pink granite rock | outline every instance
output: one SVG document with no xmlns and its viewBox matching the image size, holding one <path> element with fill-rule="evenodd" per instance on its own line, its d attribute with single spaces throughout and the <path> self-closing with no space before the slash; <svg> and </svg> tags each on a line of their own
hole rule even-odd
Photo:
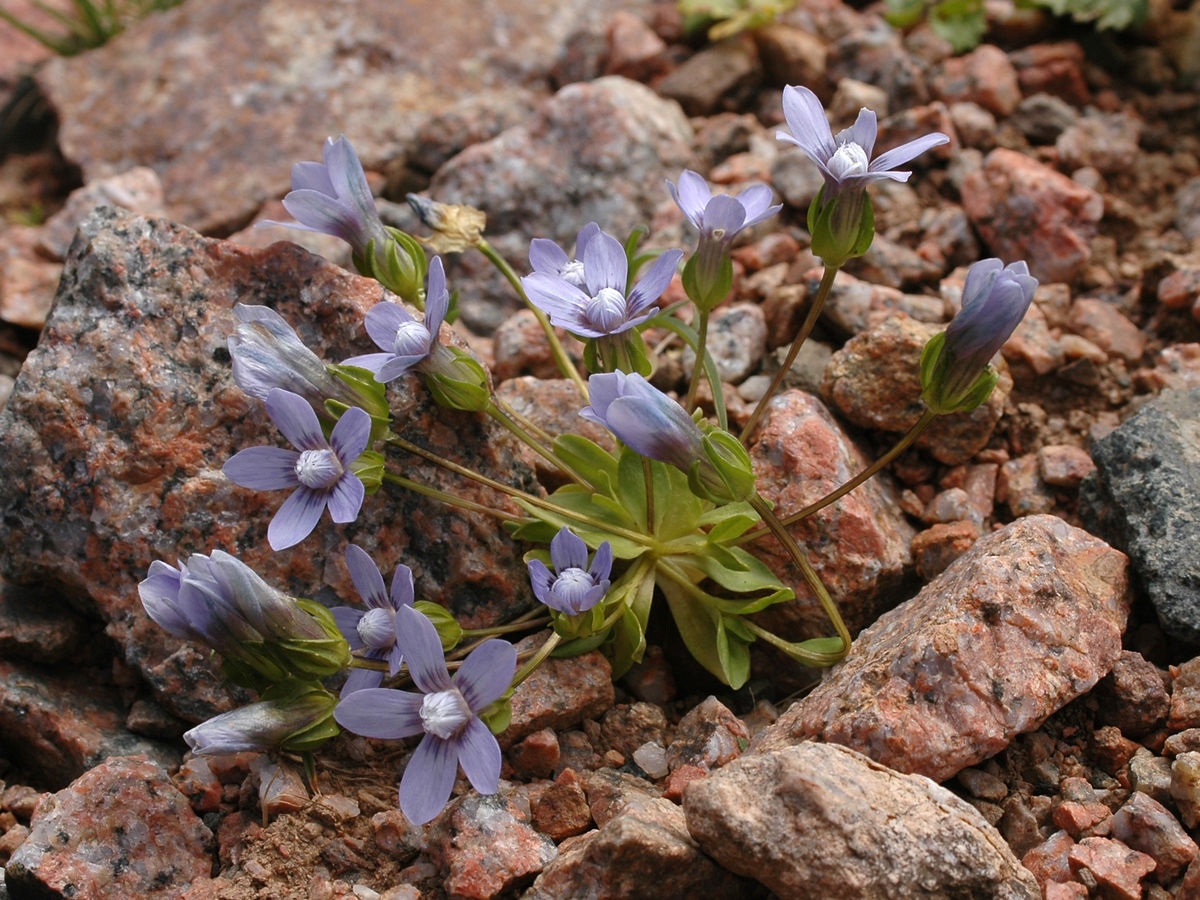
<svg viewBox="0 0 1200 900">
<path fill-rule="evenodd" d="M 1196 843 L 1186 832 L 1175 817 L 1162 805 L 1144 793 L 1134 792 L 1113 817 L 1112 836 L 1131 848 L 1146 854 L 1155 860 L 1154 878 L 1159 884 L 1167 885 L 1178 878 L 1200 851 Z"/>
<path fill-rule="evenodd" d="M 854 337 L 835 353 L 824 374 L 821 392 L 845 417 L 858 426 L 896 433 L 905 433 L 919 420 L 925 408 L 920 399 L 920 356 L 925 345 L 939 329 L 898 313 Z M 940 417 L 919 437 L 917 446 L 928 448 L 936 459 L 950 465 L 966 462 L 986 446 L 1003 411 L 1005 399 L 1013 387 L 1005 367 L 999 367 L 1000 381 L 987 401 L 971 412 Z"/>
<path fill-rule="evenodd" d="M 993 45 L 983 44 L 965 55 L 946 60 L 939 74 L 933 79 L 932 86 L 937 97 L 945 103 L 973 102 L 999 117 L 1006 117 L 1016 109 L 1022 98 L 1017 72 L 1003 50 Z"/>
<path fill-rule="evenodd" d="M 60 896 L 83 900 L 105 900 L 112 897 L 178 898 L 192 883 L 209 877 L 213 863 L 208 850 L 213 837 L 160 766 L 141 757 L 113 757 L 85 774 L 67 788 L 43 800 L 35 810 L 30 837 L 14 855 L 6 869 L 7 885 L 12 896 Z"/>
<path fill-rule="evenodd" d="M 865 626 L 895 599 L 893 595 L 911 563 L 909 545 L 914 531 L 898 508 L 894 486 L 888 478 L 876 477 L 805 521 L 789 526 L 793 537 L 809 550 L 809 557 L 853 632 Z M 818 500 L 868 466 L 870 461 L 853 443 L 817 398 L 799 391 L 787 391 L 772 400 L 750 449 L 760 495 L 775 504 L 775 512 L 782 518 Z M 791 640 L 828 634 L 827 619 L 790 557 L 773 537 L 755 540 L 752 551 L 797 592 L 797 599 L 759 613 L 755 621 Z M 777 674 L 786 673 L 795 666 L 781 661 L 773 664 Z M 756 662 L 756 673 L 766 671 Z"/>
<path fill-rule="evenodd" d="M 429 854 L 446 874 L 445 888 L 448 895 L 469 900 L 488 900 L 509 890 L 522 880 L 526 883 L 556 857 L 557 851 L 553 842 L 533 829 L 531 808 L 527 796 L 509 786 L 488 797 L 471 792 L 455 804 L 434 823 L 429 838 Z"/>
<path fill-rule="evenodd" d="M 8 578 L 57 584 L 73 601 L 99 609 L 130 664 L 146 676 L 168 709 L 188 720 L 202 720 L 230 702 L 206 650 L 180 644 L 145 617 L 135 587 L 154 558 L 169 561 L 218 548 L 232 552 L 279 588 L 338 605 L 356 597 L 341 559 L 350 539 L 371 553 L 385 572 L 402 560 L 415 570 L 417 596 L 449 605 L 467 628 L 491 624 L 532 602 L 520 550 L 490 518 L 454 511 L 441 504 L 387 489 L 367 499 L 358 523 L 335 527 L 326 520 L 295 550 L 274 554 L 266 543 L 266 527 L 285 495 L 239 489 L 219 469 L 238 448 L 283 441 L 257 404 L 233 384 L 226 346 L 234 301 L 267 303 L 292 322 L 319 355 L 336 361 L 375 348 L 360 325 L 363 313 L 382 296 L 377 282 L 353 276 L 288 243 L 257 252 L 200 237 L 179 226 L 104 207 L 84 224 L 52 317 L 0 417 L 0 438 L 6 451 L 0 462 L 0 562 Z M 514 442 L 478 416 L 440 410 L 413 378 L 390 388 L 403 436 L 526 490 L 533 487 L 532 472 L 516 459 Z M 491 492 L 399 453 L 395 459 L 408 476 L 489 504 L 504 504 Z"/>
<path fill-rule="evenodd" d="M 14 225 L 0 231 L 0 321 L 27 328 L 41 328 L 52 304 L 62 270 L 61 265 L 38 254 L 37 246 L 42 233 L 41 229 L 28 226 Z"/>
<path fill-rule="evenodd" d="M 1073 332 L 1091 341 L 1108 353 L 1120 357 L 1129 362 L 1137 362 L 1144 352 L 1146 341 L 1145 335 L 1114 305 L 1101 300 L 1086 297 L 1075 300 L 1071 308 L 1068 328 Z"/>
<path fill-rule="evenodd" d="M 261 201 L 286 192 L 292 162 L 317 158 L 326 135 L 346 134 L 369 168 L 418 152 L 424 124 L 462 105 L 484 103 L 501 108 L 527 104 L 529 95 L 545 94 L 548 75 L 571 33 L 588 25 L 604 23 L 617 7 L 636 12 L 640 4 L 564 0 L 534 6 L 519 0 L 497 0 L 481 7 L 475 0 L 448 0 L 433 17 L 420 7 L 375 0 L 340 9 L 314 0 L 295 0 L 283 11 L 245 0 L 202 0 L 150 18 L 93 53 L 49 62 L 38 74 L 39 83 L 60 116 L 59 144 L 88 181 L 139 165 L 154 166 L 164 184 L 169 217 L 203 231 L 233 231 L 249 220 Z"/>
<path fill-rule="evenodd" d="M 848 657 L 828 674 L 821 684 L 754 739 L 750 753 L 765 752 L 811 738 L 848 745 L 897 770 L 924 774 L 939 782 L 1003 749 L 1016 735 L 1033 729 L 1064 704 L 1091 689 L 1118 659 L 1129 602 L 1126 557 L 1098 539 L 1052 516 L 1031 516 L 983 538 L 910 601 L 885 614 L 858 637 Z"/>
<path fill-rule="evenodd" d="M 523 896 L 523 900 L 621 900 L 636 897 L 640 900 L 678 900 L 685 897 L 703 897 L 707 900 L 740 900 L 756 896 L 753 882 L 730 873 L 704 854 L 688 834 L 682 809 L 666 799 L 654 799 L 629 807 L 599 829 L 577 839 L 551 862 Z"/>
<path fill-rule="evenodd" d="M 159 765 L 178 766 L 179 754 L 175 747 L 131 734 L 125 729 L 126 709 L 116 688 L 102 683 L 98 673 L 84 666 L 66 667 L 56 672 L 46 667 L 0 660 L 0 744 L 7 757 L 38 776 L 47 787 L 62 788 L 110 756 L 145 754 Z"/>
<path fill-rule="evenodd" d="M 63 662 L 80 648 L 88 636 L 88 629 L 83 619 L 68 606 L 62 598 L 49 591 L 11 584 L 0 579 L 0 658 L 11 661 L 24 660 L 36 663 Z"/>
<path fill-rule="evenodd" d="M 549 658 L 518 687 L 512 698 L 512 717 L 510 726 L 500 737 L 501 746 L 507 748 L 524 737 L 545 728 L 564 730 L 577 725 L 583 720 L 599 716 L 612 706 L 615 697 L 610 663 L 597 650 L 574 658 Z M 516 644 L 519 652 L 539 646 L 544 638 L 540 635 L 535 635 Z"/>
<path fill-rule="evenodd" d="M 706 770 L 718 769 L 740 756 L 749 744 L 750 732 L 744 723 L 714 697 L 710 696 L 688 712 L 678 724 L 674 738 L 667 749 L 668 766 L 673 770 L 685 765 L 694 765 Z"/>
<path fill-rule="evenodd" d="M 1004 259 L 1024 259 L 1035 277 L 1043 281 L 1069 282 L 1087 266 L 1091 258 L 1090 241 L 1103 214 L 1103 199 L 1098 193 L 1077 183 L 1042 163 L 1012 150 L 997 148 L 988 154 L 981 168 L 967 175 L 962 191 L 964 209 L 991 252 Z"/>
<path fill-rule="evenodd" d="M 1143 126 L 1137 118 L 1125 112 L 1107 115 L 1092 111 L 1060 134 L 1055 143 L 1061 163 L 1068 172 L 1087 166 L 1093 168 L 1106 176 L 1128 171 L 1138 165 L 1140 156 L 1139 143 Z"/>
<path fill-rule="evenodd" d="M 1119 842 L 1101 837 L 1087 837 L 1069 851 L 1068 858 L 1072 871 L 1076 873 L 1085 868 L 1102 889 L 1105 895 L 1120 900 L 1140 900 L 1143 893 L 1141 879 L 1155 869 L 1155 860 L 1151 857 L 1125 846 Z"/>
<path fill-rule="evenodd" d="M 897 773 L 845 747 L 803 743 L 741 758 L 704 779 L 692 783 L 683 796 L 688 831 L 703 850 L 732 872 L 757 879 L 784 900 L 831 895 L 849 900 L 963 897 L 1032 900 L 1039 897 L 1036 879 L 1021 866 L 999 834 L 968 803 L 923 777 Z"/>
</svg>

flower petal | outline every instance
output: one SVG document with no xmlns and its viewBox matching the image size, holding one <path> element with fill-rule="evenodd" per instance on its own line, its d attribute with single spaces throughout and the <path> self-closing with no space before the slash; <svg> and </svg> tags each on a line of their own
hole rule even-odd
<svg viewBox="0 0 1200 900">
<path fill-rule="evenodd" d="M 398 356 L 392 355 L 388 360 L 379 370 L 376 374 L 376 380 L 382 383 L 388 383 L 408 373 L 415 366 L 427 357 L 426 355 L 414 356 Z"/>
<path fill-rule="evenodd" d="M 594 581 L 599 582 L 609 578 L 613 561 L 613 551 L 610 541 L 603 541 L 599 546 L 594 556 L 589 572 Z"/>
<path fill-rule="evenodd" d="M 354 366 L 365 369 L 373 373 L 377 376 L 383 366 L 393 358 L 392 353 L 372 353 L 353 357 L 343 361 L 342 365 Z"/>
<path fill-rule="evenodd" d="M 275 490 L 295 487 L 300 485 L 294 469 L 300 454 L 296 451 L 273 447 L 253 447 L 239 451 L 222 466 L 223 473 L 238 485 L 255 490 Z"/>
<path fill-rule="evenodd" d="M 837 149 L 825 111 L 816 95 L 806 87 L 788 87 L 784 88 L 782 102 L 786 121 L 791 132 L 790 136 L 782 132 L 777 132 L 777 137 L 797 144 L 812 158 L 823 166 Z"/>
<path fill-rule="evenodd" d="M 350 646 L 351 650 L 361 649 L 365 645 L 358 633 L 358 624 L 363 616 L 363 611 L 347 607 L 334 607 L 329 610 L 339 630 Z"/>
<path fill-rule="evenodd" d="M 343 700 L 351 694 L 362 690 L 379 688 L 382 682 L 383 672 L 362 668 L 351 668 L 341 690 L 340 695 Z"/>
<path fill-rule="evenodd" d="M 682 254 L 682 250 L 669 250 L 658 257 L 631 291 L 628 299 L 627 310 L 630 317 L 638 315 L 656 303 L 671 282 Z"/>
<path fill-rule="evenodd" d="M 334 711 L 334 717 L 338 724 L 355 734 L 366 737 L 395 740 L 424 733 L 420 712 L 424 698 L 420 694 L 389 689 L 378 688 L 357 691 L 350 697 L 344 697 Z"/>
<path fill-rule="evenodd" d="M 770 187 L 761 184 L 752 186 L 741 192 L 737 197 L 745 209 L 745 220 L 742 228 L 748 228 L 777 213 L 782 208 L 782 204 L 772 205 L 774 195 Z"/>
<path fill-rule="evenodd" d="M 339 479 L 327 497 L 327 503 L 332 520 L 336 523 L 343 524 L 355 521 L 361 508 L 365 495 L 365 487 L 360 479 L 351 473 L 347 472 Z"/>
<path fill-rule="evenodd" d="M 334 198 L 314 190 L 301 189 L 290 192 L 282 201 L 284 207 L 305 229 L 332 235 L 350 243 L 355 233 L 355 223 L 344 207 Z M 291 223 L 278 223 L 285 226 Z"/>
<path fill-rule="evenodd" d="M 704 228 L 704 216 L 707 205 L 712 196 L 711 190 L 706 180 L 696 172 L 685 169 L 680 175 L 677 187 L 668 181 L 668 187 L 673 198 L 690 222 L 698 228 Z"/>
<path fill-rule="evenodd" d="M 300 190 L 312 190 L 332 197 L 337 195 L 329 177 L 327 167 L 322 163 L 310 161 L 296 162 L 291 169 L 291 186 L 293 191 Z"/>
<path fill-rule="evenodd" d="M 355 231 L 361 235 L 372 230 L 371 225 L 378 216 L 376 205 L 362 165 L 350 143 L 343 135 L 335 141 L 327 141 L 324 152 L 327 174 L 339 199 L 346 208 L 352 210 L 357 221 Z"/>
<path fill-rule="evenodd" d="M 390 591 L 390 604 L 392 608 L 397 610 L 402 606 L 412 606 L 415 598 L 414 581 L 411 568 L 403 564 L 398 564 L 393 575 Z"/>
<path fill-rule="evenodd" d="M 412 315 L 400 305 L 391 301 L 382 301 L 374 306 L 367 312 L 364 322 L 366 330 L 374 342 L 384 351 L 392 351 L 395 345 L 396 333 L 402 325 L 415 321 Z"/>
<path fill-rule="evenodd" d="M 531 583 L 535 596 L 540 602 L 549 606 L 554 606 L 548 598 L 552 598 L 551 590 L 554 582 L 554 577 L 544 563 L 538 559 L 531 559 L 527 564 Z M 144 606 L 145 601 L 143 597 Z"/>
<path fill-rule="evenodd" d="M 585 541 L 567 527 L 562 527 L 551 541 L 550 550 L 551 558 L 557 572 L 561 574 L 566 568 L 574 567 L 583 570 L 587 568 L 588 547 Z"/>
<path fill-rule="evenodd" d="M 343 466 L 347 467 L 356 460 L 366 450 L 369 443 L 372 424 L 370 415 L 359 407 L 352 407 L 345 411 L 333 428 L 330 437 L 329 445 Z"/>
<path fill-rule="evenodd" d="M 872 154 L 878 131 L 877 116 L 873 110 L 864 107 L 860 110 L 855 122 L 851 128 L 843 130 L 834 140 L 839 147 L 850 140 L 860 146 L 869 160 Z"/>
<path fill-rule="evenodd" d="M 535 238 L 530 242 L 529 261 L 534 272 L 557 276 L 570 261 L 566 252 L 553 241 L 545 238 Z"/>
<path fill-rule="evenodd" d="M 328 447 L 315 412 L 306 400 L 298 394 L 277 388 L 269 394 L 265 403 L 268 413 L 278 429 L 294 446 L 301 450 L 311 450 L 324 449 Z"/>
<path fill-rule="evenodd" d="M 503 695 L 509 689 L 516 668 L 517 652 L 511 643 L 498 639 L 489 639 L 474 649 L 466 658 L 454 676 L 454 685 L 462 694 L 472 712 L 476 714 Z"/>
<path fill-rule="evenodd" d="M 369 608 L 384 608 L 388 607 L 384 580 L 376 564 L 364 549 L 355 544 L 349 544 L 346 549 L 344 559 L 352 581 L 359 595 Z"/>
<path fill-rule="evenodd" d="M 447 290 L 443 265 L 440 257 L 436 256 L 430 261 L 427 282 L 426 307 L 424 319 L 424 324 L 430 335 L 430 347 L 437 342 L 438 332 L 449 308 L 449 294 Z"/>
<path fill-rule="evenodd" d="M 731 241 L 744 225 L 746 214 L 745 208 L 737 198 L 722 194 L 712 198 L 705 210 L 704 227 L 702 233 L 704 237 L 725 242 Z"/>
<path fill-rule="evenodd" d="M 575 251 L 575 259 L 581 259 L 589 242 L 602 232 L 597 222 L 590 222 L 579 231 L 576 238 Z"/>
<path fill-rule="evenodd" d="M 949 142 L 949 137 L 940 133 L 933 133 L 916 139 L 884 153 L 870 162 L 869 172 L 873 174 L 882 174 L 890 172 L 897 166 L 908 162 L 931 148 L 945 144 Z"/>
<path fill-rule="evenodd" d="M 399 802 L 402 812 L 414 825 L 424 825 L 436 817 L 445 807 L 449 800 L 457 773 L 458 763 L 456 748 L 451 743 L 431 734 L 427 734 L 409 760 L 401 780 Z"/>
<path fill-rule="evenodd" d="M 493 794 L 497 792 L 501 766 L 501 752 L 496 738 L 480 719 L 472 719 L 464 730 L 455 740 L 458 761 L 471 784 L 481 794 Z"/>
<path fill-rule="evenodd" d="M 604 288 L 611 288 L 624 295 L 628 276 L 628 259 L 622 245 L 611 235 L 601 232 L 588 242 L 583 257 L 585 279 L 588 290 L 593 297 Z"/>
<path fill-rule="evenodd" d="M 325 495 L 301 485 L 289 496 L 276 513 L 268 528 L 268 542 L 274 551 L 278 551 L 295 545 L 308 536 L 314 529 L 326 504 Z"/>
<path fill-rule="evenodd" d="M 414 682 L 420 690 L 426 693 L 452 690 L 454 686 L 446 666 L 442 646 L 435 627 L 429 619 L 412 607 L 405 606 L 396 611 L 396 645 L 400 646 Z"/>
</svg>

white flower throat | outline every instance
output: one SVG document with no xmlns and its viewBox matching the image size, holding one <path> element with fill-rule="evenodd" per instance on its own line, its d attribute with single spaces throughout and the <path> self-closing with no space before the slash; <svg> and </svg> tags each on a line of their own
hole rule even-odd
<svg viewBox="0 0 1200 900">
<path fill-rule="evenodd" d="M 622 293 L 613 288 L 605 287 L 600 290 L 597 295 L 589 300 L 584 310 L 584 317 L 588 324 L 599 331 L 608 333 L 625 322 L 627 309 L 626 299 Z"/>
<path fill-rule="evenodd" d="M 426 352 L 429 345 L 431 336 L 429 330 L 421 323 L 414 320 L 402 323 L 397 329 L 394 341 L 393 352 L 398 356 L 419 356 Z"/>
<path fill-rule="evenodd" d="M 849 141 L 840 145 L 828 162 L 828 168 L 837 180 L 841 181 L 851 176 L 865 175 L 868 171 L 870 161 L 864 149 L 857 142 Z"/>
<path fill-rule="evenodd" d="M 465 700 L 457 689 L 426 694 L 423 699 L 420 714 L 423 727 L 426 732 L 446 740 L 455 736 L 471 718 L 471 712 Z"/>
<path fill-rule="evenodd" d="M 344 468 L 331 449 L 302 451 L 293 466 L 298 482 L 307 487 L 318 490 L 328 488 L 338 481 L 344 473 Z"/>
<path fill-rule="evenodd" d="M 553 585 L 552 590 L 574 605 L 578 604 L 595 585 L 593 577 L 585 570 L 575 567 L 569 567 L 559 573 Z"/>
<path fill-rule="evenodd" d="M 360 638 L 368 648 L 375 650 L 390 649 L 395 641 L 395 613 L 392 609 L 375 608 L 367 611 L 359 621 L 356 629 Z"/>
</svg>

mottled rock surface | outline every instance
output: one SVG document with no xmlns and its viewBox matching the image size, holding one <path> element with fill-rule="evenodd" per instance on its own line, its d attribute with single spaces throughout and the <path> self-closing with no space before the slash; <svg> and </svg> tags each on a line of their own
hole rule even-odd
<svg viewBox="0 0 1200 900">
<path fill-rule="evenodd" d="M 715 900 L 753 900 L 766 895 L 754 883 L 733 874 L 714 863 L 689 836 L 682 809 L 666 799 L 646 800 L 625 810 L 599 829 L 582 837 L 560 852 L 523 896 L 523 900 L 677 900 L 683 897 L 703 897 Z"/>
<path fill-rule="evenodd" d="M 402 560 L 414 569 L 418 596 L 448 605 L 467 627 L 477 627 L 529 602 L 528 581 L 519 550 L 489 518 L 453 511 L 441 504 L 386 490 L 366 499 L 359 523 L 335 527 L 325 517 L 313 534 L 293 550 L 273 555 L 266 541 L 267 524 L 287 492 L 258 493 L 234 486 L 219 469 L 237 449 L 285 443 L 264 414 L 233 382 L 226 347 L 235 301 L 274 306 L 322 357 L 334 360 L 375 349 L 360 325 L 363 313 L 383 295 L 377 283 L 355 277 L 288 243 L 257 252 L 200 237 L 184 228 L 108 207 L 86 221 L 70 258 L 54 313 L 0 417 L 0 547 L 0 566 L 11 579 L 46 582 L 62 589 L 73 601 L 99 610 L 132 666 L 142 672 L 170 711 L 195 722 L 229 702 L 206 650 L 178 643 L 144 615 L 135 587 L 151 562 L 219 548 L 233 553 L 280 588 L 333 603 L 357 598 L 341 559 L 348 539 L 370 551 L 385 572 Z M 404 436 L 519 487 L 532 488 L 532 472 L 516 459 L 513 442 L 476 416 L 439 410 L 413 378 L 392 386 L 389 396 Z M 400 454 L 396 460 L 410 476 L 495 506 L 497 497 Z"/>
<path fill-rule="evenodd" d="M 1154 606 L 1164 631 L 1192 645 L 1200 641 L 1200 556 L 1195 552 L 1200 543 L 1200 522 L 1194 500 L 1200 493 L 1200 387 L 1185 391 L 1165 391 L 1114 431 L 1091 446 L 1097 469 L 1080 486 L 1080 512 L 1087 526 L 1129 553 L 1132 568 Z"/>
<path fill-rule="evenodd" d="M 292 162 L 317 158 L 326 135 L 347 134 L 369 168 L 420 154 L 422 130 L 430 121 L 484 105 L 505 110 L 546 92 L 549 73 L 571 33 L 607 19 L 617 7 L 630 10 L 629 1 L 560 0 L 535 6 L 519 0 L 447 0 L 433 17 L 419 5 L 377 0 L 334 6 L 314 0 L 201 0 L 152 17 L 95 52 L 49 62 L 37 79 L 61 118 L 59 142 L 66 157 L 82 167 L 85 182 L 139 165 L 153 166 L 164 182 L 168 217 L 201 230 L 231 232 L 249 220 L 262 201 L 287 191 Z"/>
<path fill-rule="evenodd" d="M 921 401 L 920 356 L 925 344 L 940 330 L 903 314 L 891 316 L 853 338 L 834 354 L 825 371 L 821 392 L 852 423 L 864 427 L 899 433 L 905 433 L 916 424 L 926 408 Z M 917 445 L 928 449 L 936 459 L 949 465 L 964 463 L 985 447 L 1003 412 L 1005 400 L 1013 386 L 1005 367 L 1000 367 L 1000 380 L 988 400 L 971 412 L 940 417 L 919 437 Z"/>
<path fill-rule="evenodd" d="M 1018 734 L 1033 729 L 1064 704 L 1091 689 L 1117 660 L 1130 601 L 1124 555 L 1086 533 L 1053 516 L 1027 517 L 983 538 L 912 599 L 884 615 L 857 638 L 849 654 L 812 693 L 791 707 L 775 724 L 756 736 L 750 752 L 766 752 L 804 740 L 816 739 L 850 746 L 899 771 L 920 773 L 939 782 L 1001 750 Z"/>
<path fill-rule="evenodd" d="M 209 877 L 212 863 L 208 848 L 213 837 L 160 766 L 139 757 L 113 757 L 84 775 L 67 788 L 42 800 L 35 811 L 29 837 L 13 856 L 5 870 L 7 886 L 13 897 L 64 897 L 79 900 L 101 900 L 112 897 L 176 898 L 195 882 Z"/>
<path fill-rule="evenodd" d="M 1008 900 L 1035 900 L 1040 897 L 1036 880 L 1019 863 L 1001 837 L 972 806 L 924 777 L 897 773 L 847 748 L 804 742 L 796 746 L 742 758 L 689 787 L 684 793 L 684 811 L 690 835 L 726 869 L 761 881 L 783 900 L 832 895 L 849 900 L 884 898 L 994 898 Z"/>
<path fill-rule="evenodd" d="M 545 728 L 565 730 L 586 719 L 600 716 L 613 705 L 615 693 L 612 682 L 612 670 L 608 660 L 596 650 L 585 655 L 569 658 L 549 658 L 532 673 L 515 691 L 512 698 L 512 717 L 509 728 L 499 737 L 503 746 L 507 747 L 524 737 Z M 519 652 L 532 649 L 542 644 L 542 638 L 536 635 L 515 644 Z"/>
<path fill-rule="evenodd" d="M 875 477 L 840 501 L 789 527 L 793 537 L 809 550 L 810 559 L 853 632 L 866 625 L 895 598 L 894 593 L 911 564 L 909 545 L 914 532 L 899 510 L 890 478 Z M 871 463 L 815 396 L 791 390 L 773 399 L 749 450 L 761 495 L 775 504 L 776 515 L 783 517 L 819 500 Z M 791 640 L 827 634 L 830 630 L 825 615 L 786 551 L 773 537 L 755 541 L 754 552 L 797 592 L 797 599 L 759 613 L 756 621 Z"/>
</svg>

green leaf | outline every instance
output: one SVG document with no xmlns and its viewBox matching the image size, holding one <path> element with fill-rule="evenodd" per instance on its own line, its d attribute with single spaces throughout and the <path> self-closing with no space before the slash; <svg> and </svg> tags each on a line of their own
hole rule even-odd
<svg viewBox="0 0 1200 900">
<path fill-rule="evenodd" d="M 742 641 L 726 629 L 721 611 L 701 601 L 683 586 L 672 580 L 662 580 L 659 585 L 667 599 L 673 618 L 687 648 L 696 660 L 724 683 L 736 689 L 744 684 L 749 674 L 749 659 Z"/>
<path fill-rule="evenodd" d="M 906 29 L 915 26 L 921 19 L 925 12 L 925 0 L 886 0 L 885 5 L 886 12 L 885 17 L 889 24 L 898 29 Z"/>
<path fill-rule="evenodd" d="M 605 650 L 612 666 L 612 676 L 614 680 L 623 676 L 634 663 L 642 661 L 646 646 L 645 632 L 656 583 L 651 569 L 649 574 L 632 587 L 626 601 L 628 607 L 613 629 L 612 643 Z"/>
<path fill-rule="evenodd" d="M 707 576 L 727 590 L 742 594 L 763 591 L 790 590 L 780 582 L 773 572 L 759 559 L 738 546 L 720 547 L 709 544 L 705 553 L 687 558 Z"/>
<path fill-rule="evenodd" d="M 936 34 L 949 42 L 957 54 L 969 50 L 977 46 L 986 31 L 987 23 L 982 0 L 943 0 L 931 7 L 928 17 L 929 24 Z"/>
<path fill-rule="evenodd" d="M 708 533 L 708 541 L 715 544 L 722 544 L 736 539 L 760 521 L 759 517 L 748 502 L 742 501 L 714 508 L 702 514 L 697 524 L 701 526 L 712 526 Z"/>
<path fill-rule="evenodd" d="M 556 438 L 553 445 L 554 453 L 567 465 L 586 479 L 597 490 L 612 496 L 618 473 L 618 461 L 616 457 L 589 439 L 576 434 L 565 434 Z"/>
<path fill-rule="evenodd" d="M 585 654 L 599 647 L 611 636 L 606 632 L 578 638 L 562 643 L 551 652 L 551 656 L 557 658 L 571 658 Z"/>
</svg>

